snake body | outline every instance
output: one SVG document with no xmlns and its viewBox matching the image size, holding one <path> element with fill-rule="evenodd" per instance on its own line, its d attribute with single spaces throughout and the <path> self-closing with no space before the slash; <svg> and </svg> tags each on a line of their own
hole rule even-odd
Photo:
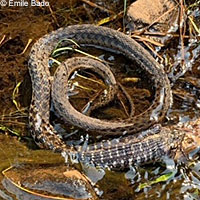
<svg viewBox="0 0 200 200">
<path fill-rule="evenodd" d="M 169 80 L 162 67 L 158 65 L 149 53 L 142 47 L 128 36 L 120 32 L 104 27 L 100 27 L 92 25 L 75 25 L 59 29 L 48 34 L 39 39 L 33 46 L 30 53 L 29 66 L 29 71 L 32 82 L 32 99 L 29 118 L 31 132 L 37 144 L 41 147 L 78 156 L 79 160 L 91 162 L 98 165 L 115 166 L 123 166 L 134 162 L 143 163 L 157 158 L 169 152 L 172 146 L 171 141 L 175 141 L 174 137 L 170 129 L 161 128 L 157 134 L 148 134 L 143 139 L 138 139 L 138 135 L 142 132 L 155 124 L 160 122 L 165 115 L 170 105 L 171 99 L 171 92 Z M 49 57 L 56 46 L 59 42 L 67 39 L 71 39 L 80 45 L 90 45 L 110 50 L 123 55 L 129 59 L 135 61 L 145 70 L 149 73 L 156 89 L 154 99 L 151 106 L 141 114 L 124 120 L 113 122 L 91 118 L 80 113 L 73 108 L 66 97 L 68 91 L 63 89 L 66 85 L 71 71 L 77 68 L 76 66 L 87 66 L 93 61 L 82 58 L 75 58 L 65 61 L 56 72 L 56 77 L 53 83 L 52 98 L 57 111 L 67 121 L 72 123 L 77 126 L 89 130 L 93 130 L 108 135 L 122 135 L 125 131 L 128 136 L 110 141 L 110 140 L 89 146 L 84 150 L 80 148 L 76 150 L 72 147 L 67 146 L 57 134 L 49 120 L 50 116 L 50 105 L 51 81 L 48 65 Z M 104 72 L 103 76 L 106 76 Z"/>
</svg>

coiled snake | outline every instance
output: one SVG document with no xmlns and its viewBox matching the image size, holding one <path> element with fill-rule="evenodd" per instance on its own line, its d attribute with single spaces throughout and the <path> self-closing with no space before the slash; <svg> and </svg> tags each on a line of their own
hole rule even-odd
<svg viewBox="0 0 200 200">
<path fill-rule="evenodd" d="M 128 36 L 120 32 L 104 27 L 100 27 L 92 25 L 76 25 L 58 29 L 48 34 L 38 40 L 33 46 L 30 53 L 29 66 L 29 71 L 32 82 L 32 102 L 30 108 L 30 126 L 31 132 L 36 142 L 39 146 L 68 154 L 73 154 L 77 156 L 80 161 L 84 161 L 100 165 L 112 167 L 123 167 L 136 162 L 143 163 L 157 159 L 168 152 L 177 140 L 173 135 L 170 129 L 164 128 L 158 128 L 157 134 L 152 134 L 158 126 L 154 125 L 160 122 L 165 115 L 170 105 L 171 99 L 171 92 L 169 80 L 163 69 L 144 48 Z M 123 55 L 129 59 L 135 61 L 145 70 L 151 75 L 156 91 L 152 105 L 142 113 L 136 116 L 131 117 L 127 119 L 114 122 L 92 118 L 79 112 L 72 107 L 67 97 L 67 89 L 63 89 L 66 85 L 69 77 L 72 71 L 79 68 L 90 68 L 101 69 L 103 64 L 87 58 L 71 58 L 60 65 L 55 76 L 52 87 L 52 98 L 57 111 L 66 121 L 70 122 L 79 127 L 89 130 L 94 130 L 107 135 L 121 136 L 124 131 L 128 134 L 120 138 L 90 145 L 84 150 L 80 147 L 76 149 L 72 147 L 68 147 L 56 133 L 49 120 L 50 116 L 50 107 L 51 85 L 49 68 L 48 67 L 49 57 L 59 41 L 71 39 L 80 45 L 91 45 L 110 50 Z M 109 84 L 115 86 L 115 80 L 111 81 L 113 75 L 106 69 L 104 73 L 100 70 L 101 75 L 105 77 Z M 140 137 L 141 131 L 146 132 L 147 136 Z M 100 67 L 95 67 L 96 63 Z M 146 130 L 151 127 L 151 130 Z"/>
</svg>

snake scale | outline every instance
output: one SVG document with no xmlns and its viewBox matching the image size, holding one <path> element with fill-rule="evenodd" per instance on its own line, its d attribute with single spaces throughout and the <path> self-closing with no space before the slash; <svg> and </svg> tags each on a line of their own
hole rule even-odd
<svg viewBox="0 0 200 200">
<path fill-rule="evenodd" d="M 176 149 L 183 135 L 182 131 L 176 131 L 180 137 L 177 137 L 171 129 L 162 127 L 157 125 L 164 117 L 170 105 L 171 99 L 171 90 L 169 80 L 163 69 L 153 58 L 148 52 L 135 41 L 125 34 L 109 28 L 90 25 L 74 25 L 59 29 L 48 34 L 39 39 L 33 46 L 30 53 L 29 64 L 29 71 L 32 82 L 32 101 L 30 107 L 29 122 L 31 132 L 36 142 L 40 147 L 54 150 L 60 152 L 64 155 L 74 155 L 79 161 L 88 162 L 97 165 L 112 167 L 125 167 L 131 164 L 138 163 L 145 163 L 159 159 L 163 155 L 168 154 L 172 149 Z M 127 119 L 111 122 L 90 117 L 79 112 L 72 107 L 67 97 L 67 81 L 72 71 L 79 68 L 87 68 L 91 64 L 93 69 L 96 66 L 92 64 L 93 61 L 88 58 L 70 58 L 59 66 L 52 85 L 48 64 L 50 55 L 59 42 L 65 40 L 66 44 L 66 39 L 70 39 L 82 46 L 88 45 L 109 50 L 122 55 L 133 61 L 135 61 L 145 70 L 150 74 L 156 90 L 152 104 L 149 108 L 139 115 L 131 117 Z M 51 95 L 56 109 L 61 116 L 68 122 L 70 122 L 74 125 L 85 129 L 99 132 L 108 135 L 114 135 L 120 138 L 89 145 L 84 149 L 81 147 L 75 147 L 67 146 L 57 134 L 55 129 L 50 123 L 50 99 Z M 111 85 L 113 82 L 107 80 L 111 75 L 105 78 Z M 100 69 L 103 77 L 107 76 L 107 73 L 103 73 Z M 122 136 L 125 131 L 126 135 Z"/>
</svg>

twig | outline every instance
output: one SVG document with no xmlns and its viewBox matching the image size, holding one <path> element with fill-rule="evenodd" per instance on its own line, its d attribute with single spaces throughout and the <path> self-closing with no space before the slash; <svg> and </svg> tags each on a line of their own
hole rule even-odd
<svg viewBox="0 0 200 200">
<path fill-rule="evenodd" d="M 155 32 L 144 31 L 146 32 L 142 35 L 148 35 L 152 36 L 150 35 L 155 36 L 163 36 L 163 37 L 167 35 L 170 35 L 174 37 L 180 37 L 180 34 L 172 33 L 168 32 L 170 33 Z M 184 38 L 190 38 L 190 36 L 188 35 L 184 35 Z"/>
<path fill-rule="evenodd" d="M 90 76 L 92 80 L 95 80 L 96 76 L 92 73 L 88 71 L 84 71 L 84 73 Z M 77 73 L 77 75 L 78 75 L 78 74 Z"/>
<path fill-rule="evenodd" d="M 128 118 L 129 116 L 129 114 L 124 103 L 121 99 L 121 95 L 118 93 L 117 92 L 117 97 L 119 101 L 122 106 L 125 113 Z"/>
<path fill-rule="evenodd" d="M 59 56 L 55 54 L 63 51 L 74 51 L 89 57 L 95 59 L 99 61 L 107 64 L 112 64 L 108 62 L 101 59 L 97 57 L 87 53 L 83 51 L 76 48 L 68 47 L 63 47 L 56 49 L 52 52 L 52 56 L 55 57 Z M 52 57 L 51 59 L 53 60 Z M 55 59 L 54 60 L 55 62 Z"/>
<path fill-rule="evenodd" d="M 19 55 L 23 55 L 26 51 L 33 40 L 34 39 L 29 39 L 24 49 Z"/>
<path fill-rule="evenodd" d="M 0 41 L 0 47 L 1 45 L 5 39 L 6 37 L 5 33 Z"/>
<path fill-rule="evenodd" d="M 98 26 L 102 25 L 114 20 L 119 17 L 119 16 L 123 14 L 123 11 L 122 11 L 117 14 L 104 18 L 100 20 L 96 23 Z"/>
<path fill-rule="evenodd" d="M 111 14 L 115 14 L 116 13 L 112 11 L 105 8 L 94 3 L 87 0 L 80 0 L 83 2 L 95 8 L 99 8 L 101 10 L 105 12 L 107 12 Z"/>
<path fill-rule="evenodd" d="M 189 19 L 195 30 L 199 35 L 200 33 L 200 28 L 198 28 L 196 24 L 194 22 L 191 16 L 189 16 Z"/>
<path fill-rule="evenodd" d="M 183 4 L 183 0 L 180 0 L 180 16 L 179 31 L 180 35 L 181 47 L 181 64 L 184 65 L 184 39 L 185 31 L 186 27 L 184 19 L 185 11 L 184 5 Z"/>
<path fill-rule="evenodd" d="M 124 0 L 124 4 L 123 17 L 123 32 L 125 32 L 125 16 L 127 12 L 127 0 Z"/>
<path fill-rule="evenodd" d="M 17 95 L 18 97 L 19 88 L 22 82 L 18 82 L 16 86 L 13 91 L 12 96 L 12 100 L 18 111 L 20 111 L 20 106 L 16 100 Z"/>
<path fill-rule="evenodd" d="M 54 13 L 50 5 L 48 5 L 49 10 L 52 16 L 52 17 L 54 20 L 57 26 L 60 27 L 60 26 Z"/>
<path fill-rule="evenodd" d="M 23 108 L 19 111 L 20 110 L 17 110 L 13 111 L 8 114 L 6 114 L 0 115 L 0 117 L 13 116 L 18 115 L 16 116 L 24 114 L 26 115 L 27 114 L 23 113 L 29 109 L 26 107 Z M 5 112 L 6 111 L 2 112 L 5 113 Z"/>
<path fill-rule="evenodd" d="M 105 87 L 106 86 L 102 83 L 98 81 L 91 78 L 86 77 L 79 74 L 76 74 L 76 76 L 81 77 L 79 78 L 85 79 L 89 81 L 94 82 L 100 85 Z"/>
<path fill-rule="evenodd" d="M 88 106 L 88 104 L 90 104 L 95 101 L 98 96 L 102 93 L 103 89 L 100 90 L 89 100 L 87 104 L 85 104 L 81 110 L 81 113 L 85 112 L 84 111 Z"/>
<path fill-rule="evenodd" d="M 25 126 L 28 125 L 24 122 L 15 121 L 13 120 L 14 121 L 10 120 L 2 120 L 4 121 L 0 120 L 1 123 L 6 124 L 8 124 L 15 125 L 13 124 L 21 126 Z M 2 129 L 2 125 L 1 124 L 0 129 Z M 5 127 L 4 125 L 3 127 Z"/>
<path fill-rule="evenodd" d="M 136 38 L 143 42 L 145 41 L 153 44 L 157 46 L 162 47 L 165 45 L 161 43 L 148 38 L 147 38 L 137 35 L 133 34 L 135 35 L 130 36 Z"/>
<path fill-rule="evenodd" d="M 165 36 L 170 33 L 157 32 L 153 32 L 145 31 L 144 35 L 148 35 L 159 36 Z"/>
<path fill-rule="evenodd" d="M 163 62 L 163 58 L 150 46 L 147 42 L 143 41 L 143 42 L 154 54 L 160 58 L 161 62 Z"/>
<path fill-rule="evenodd" d="M 78 82 L 73 82 L 73 85 L 76 87 L 84 90 L 96 92 L 97 90 L 90 88 L 80 85 L 79 84 Z"/>
<path fill-rule="evenodd" d="M 48 8 L 53 18 L 53 19 L 58 27 L 60 27 L 60 26 L 54 13 L 51 7 L 50 6 L 49 4 L 48 7 Z M 42 3 L 38 0 L 35 0 L 40 4 L 40 8 L 42 8 L 42 5 L 39 3 Z M 46 1 L 44 0 L 43 0 L 44 2 Z"/>
</svg>

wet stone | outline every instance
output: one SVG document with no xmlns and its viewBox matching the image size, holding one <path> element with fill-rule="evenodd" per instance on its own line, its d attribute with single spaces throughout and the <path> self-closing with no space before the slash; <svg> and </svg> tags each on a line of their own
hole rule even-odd
<svg viewBox="0 0 200 200">
<path fill-rule="evenodd" d="M 129 6 L 127 13 L 127 27 L 128 27 L 134 31 L 145 27 L 150 25 L 153 23 L 155 24 L 151 26 L 151 30 L 154 30 L 162 32 L 166 32 L 177 22 L 178 16 L 178 5 L 176 5 L 175 1 L 171 0 L 137 0 Z"/>
<path fill-rule="evenodd" d="M 96 195 L 90 184 L 86 178 L 82 174 L 76 170 L 70 169 L 63 165 L 42 165 L 34 166 L 27 164 L 14 167 L 4 172 L 4 176 L 3 183 L 4 187 L 11 193 L 16 194 L 18 199 L 33 199 L 37 197 L 42 200 L 40 197 L 46 197 L 43 199 L 49 199 L 56 198 L 61 199 L 59 198 L 81 199 L 85 200 L 90 199 L 97 199 Z"/>
</svg>

